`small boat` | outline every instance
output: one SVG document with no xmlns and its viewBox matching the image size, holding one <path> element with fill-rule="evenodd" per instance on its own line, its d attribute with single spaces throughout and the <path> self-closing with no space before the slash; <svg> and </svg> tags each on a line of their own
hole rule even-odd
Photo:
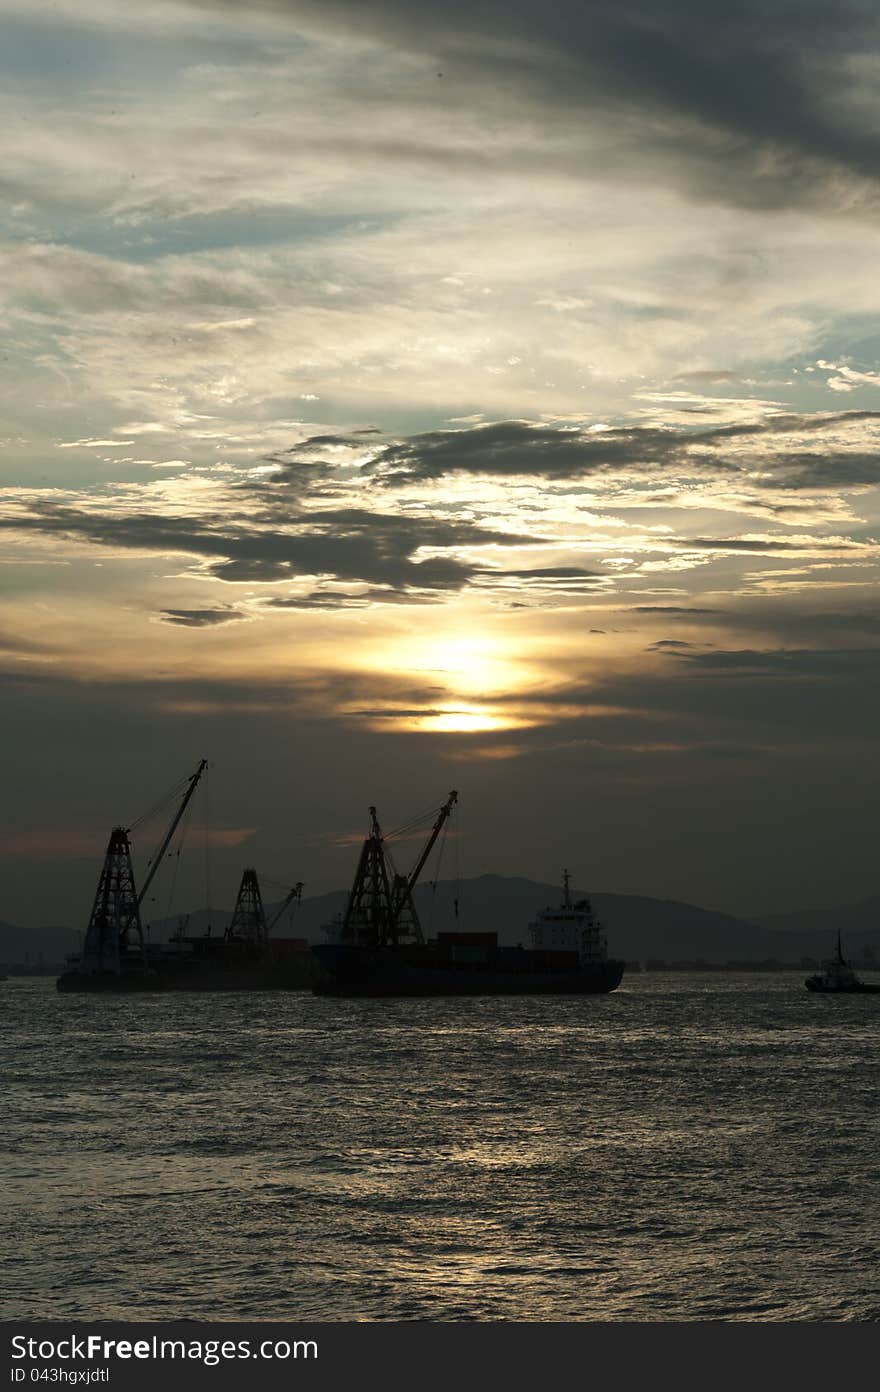
<svg viewBox="0 0 880 1392">
<path fill-rule="evenodd" d="M 805 985 L 808 990 L 819 993 L 838 994 L 847 993 L 880 994 L 880 985 L 862 982 L 852 968 L 843 957 L 840 932 L 837 933 L 837 955 L 823 963 L 823 971 L 805 979 Z"/>
</svg>

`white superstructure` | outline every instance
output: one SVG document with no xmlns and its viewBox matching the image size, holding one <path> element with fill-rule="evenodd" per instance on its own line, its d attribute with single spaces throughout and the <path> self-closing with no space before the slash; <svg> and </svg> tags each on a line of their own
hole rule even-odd
<svg viewBox="0 0 880 1392">
<path fill-rule="evenodd" d="M 590 900 L 585 898 L 572 902 L 570 890 L 570 873 L 567 869 L 563 872 L 564 890 L 562 905 L 539 911 L 537 919 L 528 925 L 532 949 L 577 952 L 582 965 L 607 961 L 607 945 L 600 925 L 594 917 Z"/>
</svg>

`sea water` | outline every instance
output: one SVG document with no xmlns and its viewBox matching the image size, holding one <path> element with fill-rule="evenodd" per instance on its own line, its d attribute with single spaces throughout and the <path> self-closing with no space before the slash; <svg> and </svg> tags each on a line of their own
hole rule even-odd
<svg viewBox="0 0 880 1392">
<path fill-rule="evenodd" d="M 612 996 L 345 1001 L 298 993 L 59 996 L 51 979 L 13 979 L 0 986 L 3 1099 L 0 1247 L 4 1254 L 4 1319 L 636 1320 L 876 1320 L 880 1313 L 880 997 L 820 997 L 806 992 L 799 974 L 652 974 L 631 975 Z"/>
</svg>

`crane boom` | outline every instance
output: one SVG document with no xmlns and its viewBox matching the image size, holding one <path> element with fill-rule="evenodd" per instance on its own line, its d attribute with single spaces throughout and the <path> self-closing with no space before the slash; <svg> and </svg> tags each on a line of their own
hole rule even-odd
<svg viewBox="0 0 880 1392">
<path fill-rule="evenodd" d="M 303 882 L 298 882 L 295 886 L 291 888 L 283 901 L 270 920 L 267 924 L 267 931 L 270 931 L 280 919 L 287 907 L 294 899 L 299 900 L 303 887 Z"/>
<path fill-rule="evenodd" d="M 194 774 L 189 778 L 187 787 L 180 804 L 161 845 L 145 878 L 137 898 L 138 906 L 142 903 L 149 887 L 160 865 L 176 829 L 186 809 L 200 779 L 207 765 L 207 759 L 202 759 Z"/>
<path fill-rule="evenodd" d="M 426 844 L 414 868 L 407 879 L 405 892 L 407 896 L 411 893 L 441 831 L 443 826 L 450 815 L 458 797 L 457 789 L 450 792 L 446 802 L 439 811 Z"/>
</svg>

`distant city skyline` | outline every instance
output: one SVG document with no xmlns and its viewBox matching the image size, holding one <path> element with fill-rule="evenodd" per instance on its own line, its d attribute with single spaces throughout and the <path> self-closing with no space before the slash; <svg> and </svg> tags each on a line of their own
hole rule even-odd
<svg viewBox="0 0 880 1392">
<path fill-rule="evenodd" d="M 131 821 L 204 756 L 212 762 L 210 804 L 194 811 L 193 844 L 212 841 L 212 895 L 229 905 L 244 863 L 318 893 L 348 884 L 370 803 L 391 826 L 461 790 L 461 869 L 556 881 L 564 864 L 591 890 L 675 898 L 741 915 L 857 901 L 876 891 L 880 368 L 876 72 L 880 19 L 859 3 L 744 4 L 710 16 L 694 2 L 405 4 L 400 0 L 147 0 L 136 8 L 100 0 L 4 0 L 4 161 L 1 554 L 5 584 L 0 626 L 6 795 L 0 819 L 0 920 L 83 924 L 110 826 Z M 204 898 L 204 865 L 194 856 L 181 872 L 179 898 L 196 909 Z"/>
</svg>

